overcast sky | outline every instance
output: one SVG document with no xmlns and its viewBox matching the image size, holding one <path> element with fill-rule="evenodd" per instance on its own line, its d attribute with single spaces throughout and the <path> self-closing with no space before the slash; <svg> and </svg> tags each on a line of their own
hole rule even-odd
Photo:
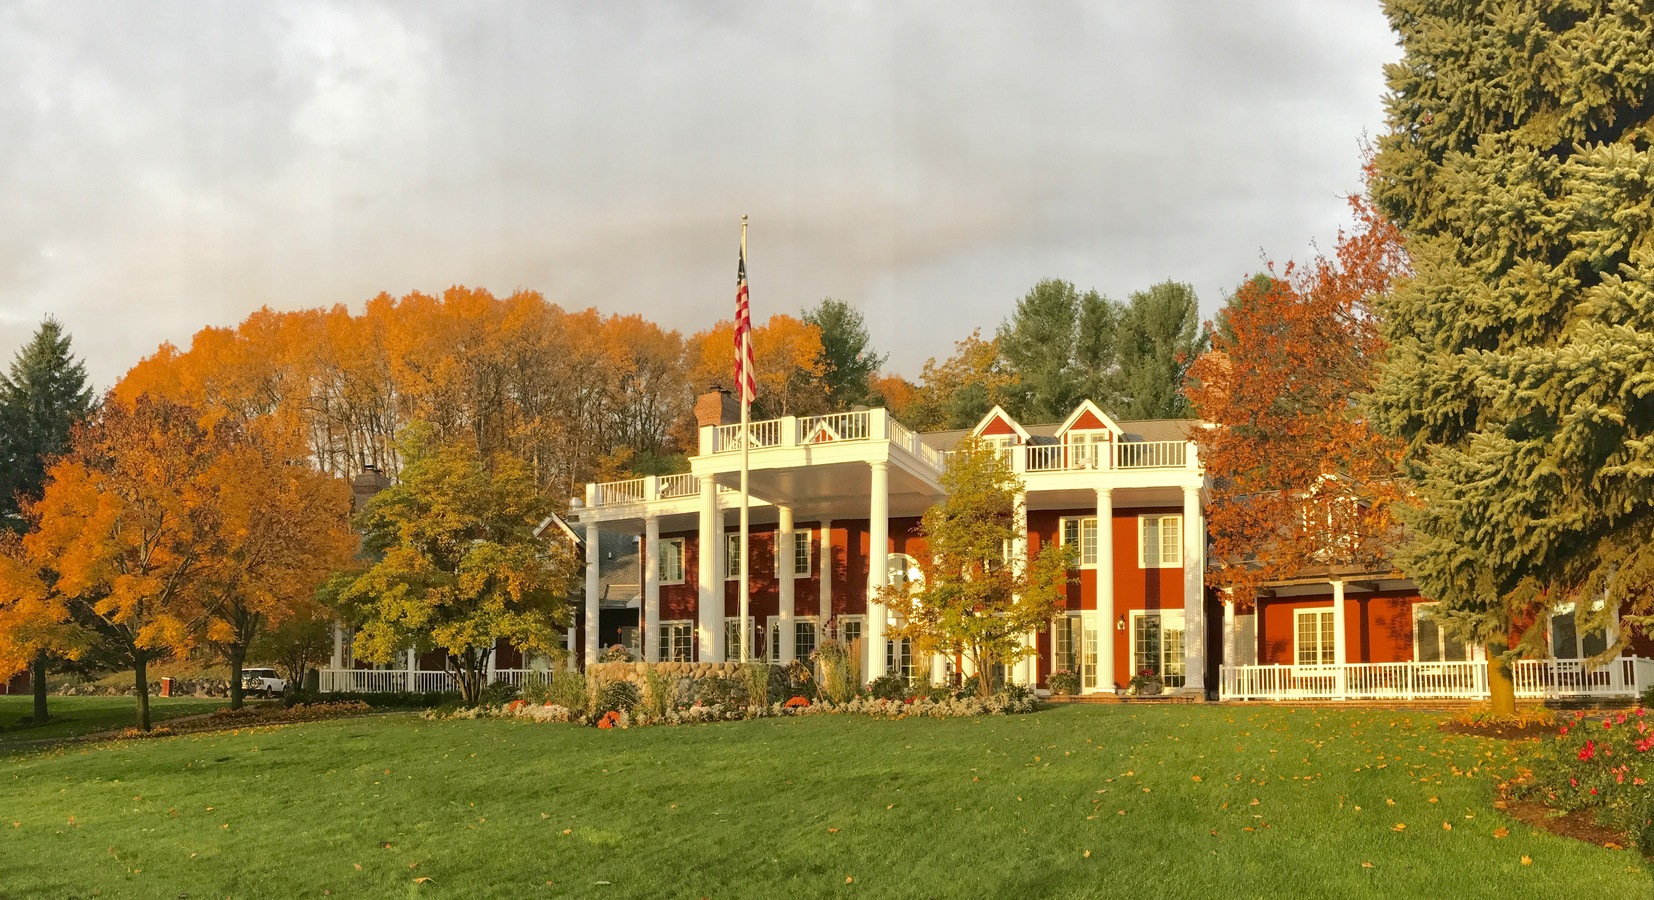
<svg viewBox="0 0 1654 900">
<path fill-rule="evenodd" d="M 1264 256 L 1285 260 L 1331 244 L 1359 178 L 1361 140 L 1382 131 L 1381 65 L 1400 56 L 1375 0 L 1217 2 L 668 3 L 47 3 L 0 4 L 0 359 L 6 363 L 47 313 L 65 322 L 100 389 L 165 340 L 184 345 L 201 326 L 234 324 L 259 305 L 301 309 L 466 283 L 502 294 L 527 287 L 564 306 L 639 313 L 689 333 L 731 314 L 740 214 L 750 214 L 749 268 L 756 319 L 836 296 L 861 308 L 892 369 L 911 376 L 977 326 L 989 334 L 1037 279 L 1057 276 L 1120 299 L 1165 278 L 1194 283 L 1207 317 Z"/>
</svg>

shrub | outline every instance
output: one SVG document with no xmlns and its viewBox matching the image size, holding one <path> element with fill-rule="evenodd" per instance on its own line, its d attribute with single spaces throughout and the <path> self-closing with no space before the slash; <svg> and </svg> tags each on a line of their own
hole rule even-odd
<svg viewBox="0 0 1654 900">
<path fill-rule="evenodd" d="M 1060 669 L 1051 673 L 1047 680 L 1049 688 L 1053 694 L 1064 695 L 1076 695 L 1080 692 L 1081 682 L 1077 673 L 1064 669 Z"/>
<path fill-rule="evenodd" d="M 649 717 L 658 719 L 665 716 L 667 712 L 675 707 L 678 701 L 680 690 L 680 683 L 677 677 L 660 672 L 656 665 L 647 665 L 644 670 L 643 710 Z"/>
<path fill-rule="evenodd" d="M 793 697 L 801 696 L 813 701 L 817 695 L 817 687 L 813 670 L 809 664 L 801 660 L 796 660 L 780 670 L 785 680 L 785 684 L 781 690 L 773 692 L 782 696 Z"/>
<path fill-rule="evenodd" d="M 1513 715 L 1495 715 L 1488 706 L 1462 712 L 1454 716 L 1452 721 L 1460 725 L 1484 728 L 1506 727 L 1520 729 L 1532 726 L 1557 726 L 1556 714 L 1547 707 L 1519 707 Z"/>
<path fill-rule="evenodd" d="M 632 710 L 641 704 L 641 691 L 637 685 L 628 681 L 604 682 L 598 692 L 592 714 L 600 719 L 611 713 L 623 713 L 629 716 Z"/>
<path fill-rule="evenodd" d="M 875 679 L 869 684 L 868 693 L 876 699 L 885 700 L 900 700 L 915 694 L 907 678 L 899 673 L 890 673 Z"/>
<path fill-rule="evenodd" d="M 588 708 L 588 690 L 585 676 L 580 672 L 565 671 L 556 673 L 546 680 L 532 680 L 523 686 L 520 697 L 532 705 L 543 706 L 550 704 L 570 710 L 577 716 L 584 715 Z"/>
<path fill-rule="evenodd" d="M 290 706 L 339 703 L 355 701 L 377 709 L 430 709 L 457 702 L 458 694 L 443 692 L 355 692 L 315 693 L 300 691 L 291 695 L 286 705 Z"/>
<path fill-rule="evenodd" d="M 484 688 L 479 699 L 480 705 L 489 706 L 497 706 L 502 705 L 518 697 L 520 692 L 519 687 L 503 679 L 497 679 Z"/>
<path fill-rule="evenodd" d="M 714 706 L 743 707 L 748 705 L 746 687 L 744 680 L 715 675 L 711 675 L 695 680 L 692 690 L 693 700 L 705 706 Z"/>
<path fill-rule="evenodd" d="M 752 662 L 744 665 L 741 670 L 741 674 L 747 699 L 747 705 L 769 705 L 770 698 L 771 667 L 766 663 Z"/>
<path fill-rule="evenodd" d="M 844 702 L 854 695 L 859 679 L 859 661 L 855 657 L 852 647 L 836 641 L 825 641 L 814 654 L 820 666 L 821 674 L 819 685 L 821 697 L 835 703 Z"/>
<path fill-rule="evenodd" d="M 1531 779 L 1516 786 L 1517 793 L 1561 810 L 1592 810 L 1600 826 L 1625 831 L 1645 852 L 1654 846 L 1654 793 L 1648 786 L 1654 779 L 1654 730 L 1641 707 L 1631 711 L 1588 717 L 1581 711 L 1559 728 L 1557 738 L 1540 744 L 1531 761 Z"/>
<path fill-rule="evenodd" d="M 1643 691 L 1640 698 L 1640 706 L 1644 708 L 1654 708 L 1654 685 L 1652 685 Z"/>
</svg>

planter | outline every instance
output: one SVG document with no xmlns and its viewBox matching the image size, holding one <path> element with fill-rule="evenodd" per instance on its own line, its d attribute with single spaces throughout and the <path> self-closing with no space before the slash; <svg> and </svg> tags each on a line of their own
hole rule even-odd
<svg viewBox="0 0 1654 900">
<path fill-rule="evenodd" d="M 1159 682 L 1144 682 L 1131 685 L 1129 691 L 1132 695 L 1141 696 L 1149 696 L 1160 695 L 1163 691 L 1163 684 Z"/>
</svg>

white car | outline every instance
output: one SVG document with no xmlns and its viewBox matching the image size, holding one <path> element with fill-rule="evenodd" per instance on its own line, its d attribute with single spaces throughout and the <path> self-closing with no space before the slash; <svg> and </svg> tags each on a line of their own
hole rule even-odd
<svg viewBox="0 0 1654 900">
<path fill-rule="evenodd" d="M 249 668 L 242 671 L 242 686 L 244 691 L 248 693 L 261 694 L 268 697 L 279 696 L 284 692 L 287 685 L 286 680 L 280 677 L 276 670 L 267 668 Z"/>
</svg>

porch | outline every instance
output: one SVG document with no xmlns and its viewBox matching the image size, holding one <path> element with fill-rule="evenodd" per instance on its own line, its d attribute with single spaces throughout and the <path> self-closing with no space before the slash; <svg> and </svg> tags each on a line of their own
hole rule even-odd
<svg viewBox="0 0 1654 900">
<path fill-rule="evenodd" d="M 1220 668 L 1220 700 L 1476 700 L 1489 698 L 1486 660 L 1461 661 L 1327 664 L 1319 665 L 1225 665 Z M 1593 668 L 1586 659 L 1519 660 L 1513 667 L 1516 697 L 1528 699 L 1633 699 L 1654 685 L 1654 658 L 1622 657 Z"/>
</svg>

